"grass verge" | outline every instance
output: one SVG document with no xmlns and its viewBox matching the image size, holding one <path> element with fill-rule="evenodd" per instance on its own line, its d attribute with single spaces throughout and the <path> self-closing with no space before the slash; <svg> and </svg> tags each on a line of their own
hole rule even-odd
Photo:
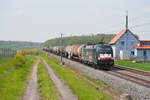
<svg viewBox="0 0 150 100">
<path fill-rule="evenodd" d="M 136 69 L 138 69 L 146 71 L 150 71 L 150 63 L 132 63 L 132 61 L 125 60 L 121 60 L 119 61 L 115 61 L 116 66 L 117 65 L 124 66 Z"/>
<path fill-rule="evenodd" d="M 39 87 L 40 97 L 45 100 L 60 100 L 60 96 L 58 92 L 57 93 L 56 88 L 54 84 L 51 79 L 50 80 L 49 74 L 45 68 L 43 61 L 41 60 L 38 66 L 37 77 L 38 75 L 38 81 Z"/>
<path fill-rule="evenodd" d="M 0 60 L 0 69 L 2 69 L 4 70 L 0 71 L 1 76 L 0 77 L 0 100 L 20 100 L 22 97 L 23 96 L 27 81 L 29 80 L 30 74 L 29 74 L 32 70 L 32 68 L 36 60 L 36 57 L 34 56 L 26 56 L 27 61 L 25 65 L 19 68 L 15 68 L 12 63 L 12 59 L 4 60 L 6 61 L 2 63 Z M 5 68 L 2 67 L 6 66 L 5 67 Z"/>
<path fill-rule="evenodd" d="M 51 65 L 51 67 L 55 70 L 55 74 L 62 78 L 68 86 L 72 89 L 73 93 L 75 93 L 79 98 L 79 100 L 112 100 L 112 97 L 109 96 L 103 93 L 102 90 L 100 90 L 96 87 L 87 82 L 88 81 L 83 80 L 77 76 L 77 75 L 73 73 L 69 70 L 61 66 L 57 60 L 51 57 L 45 56 L 43 56 L 47 62 L 47 63 Z"/>
<path fill-rule="evenodd" d="M 0 80 L 4 77 L 8 75 L 12 70 L 13 66 L 13 62 L 12 64 L 13 60 L 14 59 L 10 58 L 8 59 L 4 59 L 0 60 Z"/>
<path fill-rule="evenodd" d="M 118 96 L 119 97 L 121 93 L 122 95 L 122 92 L 121 91 L 117 91 L 111 87 L 106 83 L 103 81 L 99 79 L 94 79 L 88 76 L 87 76 L 84 74 L 80 72 L 75 68 L 70 66 L 69 64 L 65 64 L 66 68 L 70 69 L 71 70 L 76 74 L 79 76 L 80 76 L 88 80 L 101 87 L 102 90 L 108 90 L 111 94 L 111 96 Z"/>
</svg>

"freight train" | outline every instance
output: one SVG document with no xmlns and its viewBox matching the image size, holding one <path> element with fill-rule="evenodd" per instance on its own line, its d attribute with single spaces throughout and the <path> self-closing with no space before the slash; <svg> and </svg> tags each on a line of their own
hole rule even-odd
<svg viewBox="0 0 150 100">
<path fill-rule="evenodd" d="M 76 45 L 62 46 L 46 47 L 42 49 L 45 51 L 50 52 L 56 54 L 60 56 L 61 55 L 69 59 L 73 59 L 81 62 L 82 63 L 88 64 L 91 65 L 96 68 L 103 69 L 111 69 L 113 67 L 114 63 L 113 55 L 113 51 L 111 46 L 107 44 L 91 44 L 87 45 L 81 44 L 83 45 Z"/>
</svg>

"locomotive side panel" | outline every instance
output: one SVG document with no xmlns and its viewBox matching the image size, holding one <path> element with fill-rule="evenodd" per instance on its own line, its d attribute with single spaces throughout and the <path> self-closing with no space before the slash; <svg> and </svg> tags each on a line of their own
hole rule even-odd
<svg viewBox="0 0 150 100">
<path fill-rule="evenodd" d="M 91 48 L 86 48 L 86 47 L 82 49 L 82 58 L 81 56 L 82 61 L 87 62 L 85 63 L 90 63 L 97 64 L 97 60 L 96 53 L 97 55 L 96 50 L 97 49 L 93 48 L 89 49 Z"/>
</svg>

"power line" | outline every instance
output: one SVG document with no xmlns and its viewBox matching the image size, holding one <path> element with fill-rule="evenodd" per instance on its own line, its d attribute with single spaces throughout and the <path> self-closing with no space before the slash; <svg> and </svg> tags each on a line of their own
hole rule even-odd
<svg viewBox="0 0 150 100">
<path fill-rule="evenodd" d="M 107 31 L 97 32 L 100 33 L 111 33 L 118 32 L 118 29 L 119 31 L 122 26 L 122 28 L 125 27 L 125 22 L 124 24 L 120 23 L 121 24 L 117 23 L 119 24 L 113 24 L 115 25 L 108 26 L 102 29 L 106 30 Z M 150 25 L 150 21 L 149 23 L 146 23 L 134 25 L 128 26 L 132 29 L 133 28 L 145 26 Z M 132 19 L 132 20 L 136 20 L 143 17 L 143 15 L 139 16 L 137 16 L 133 18 Z M 67 33 L 68 37 L 73 36 L 77 36 L 74 34 L 68 34 Z M 130 18 L 129 20 L 131 20 Z M 94 32 L 93 34 L 95 34 Z M 103 25 L 103 27 L 104 27 L 104 26 Z M 112 31 L 111 32 L 111 30 L 112 30 Z M 55 33 L 55 35 L 56 35 L 56 34 Z M 79 34 L 78 33 L 78 35 L 79 35 Z M 80 33 L 80 35 L 81 35 L 81 34 Z"/>
<path fill-rule="evenodd" d="M 137 33 L 143 33 L 150 32 L 150 30 L 146 31 L 140 31 Z"/>
<path fill-rule="evenodd" d="M 149 23 L 140 24 L 132 26 L 131 28 L 140 27 L 148 25 L 150 25 L 150 21 Z"/>
</svg>

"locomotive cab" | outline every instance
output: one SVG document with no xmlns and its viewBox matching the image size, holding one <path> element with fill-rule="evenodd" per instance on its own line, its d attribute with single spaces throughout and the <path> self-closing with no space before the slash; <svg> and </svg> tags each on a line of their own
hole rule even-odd
<svg viewBox="0 0 150 100">
<path fill-rule="evenodd" d="M 105 45 L 107 44 L 103 45 L 98 45 L 96 49 L 97 49 L 97 63 L 100 67 L 103 66 L 103 68 L 108 68 L 109 70 L 111 66 L 112 67 L 114 65 L 113 52 L 112 47 L 109 45 Z"/>
</svg>

